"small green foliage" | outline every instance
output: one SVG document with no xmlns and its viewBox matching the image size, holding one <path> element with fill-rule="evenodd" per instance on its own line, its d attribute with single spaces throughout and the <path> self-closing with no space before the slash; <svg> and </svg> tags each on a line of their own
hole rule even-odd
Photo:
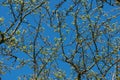
<svg viewBox="0 0 120 80">
<path fill-rule="evenodd" d="M 17 30 L 16 33 L 18 36 L 20 34 L 20 30 Z"/>
<path fill-rule="evenodd" d="M 0 17 L 0 23 L 4 22 L 4 18 L 2 17 Z"/>
<path fill-rule="evenodd" d="M 55 72 L 54 75 L 57 79 L 63 79 L 65 75 L 63 72 L 59 71 L 57 72 Z"/>
<path fill-rule="evenodd" d="M 23 45 L 23 49 L 26 49 L 28 47 L 24 46 Z"/>
</svg>

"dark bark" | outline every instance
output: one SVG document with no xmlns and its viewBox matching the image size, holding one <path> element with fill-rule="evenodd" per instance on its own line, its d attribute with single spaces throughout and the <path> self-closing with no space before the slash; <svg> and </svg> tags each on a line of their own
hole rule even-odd
<svg viewBox="0 0 120 80">
<path fill-rule="evenodd" d="M 4 43 L 5 42 L 4 38 L 5 40 L 4 35 L 1 31 L 0 33 L 1 39 L 0 40 L 0 44 Z"/>
<path fill-rule="evenodd" d="M 81 80 L 81 74 L 78 73 L 77 78 L 77 80 Z"/>
</svg>

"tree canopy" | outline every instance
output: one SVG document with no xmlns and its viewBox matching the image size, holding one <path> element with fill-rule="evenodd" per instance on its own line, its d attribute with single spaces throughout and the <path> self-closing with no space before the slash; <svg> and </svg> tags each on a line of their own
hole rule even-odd
<svg viewBox="0 0 120 80">
<path fill-rule="evenodd" d="M 23 72 L 21 72 L 19 76 L 14 76 L 19 80 L 115 80 L 119 80 L 120 78 L 120 20 L 120 0 L 1 0 L 0 5 L 0 63 L 0 74 L 5 75 L 10 72 L 21 70 L 24 68 Z"/>
</svg>

